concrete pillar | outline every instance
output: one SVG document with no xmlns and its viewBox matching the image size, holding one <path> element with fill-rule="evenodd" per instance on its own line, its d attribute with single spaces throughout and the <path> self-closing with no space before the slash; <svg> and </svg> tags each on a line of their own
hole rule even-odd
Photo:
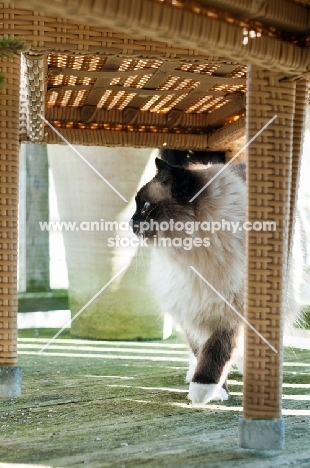
<svg viewBox="0 0 310 468">
<path fill-rule="evenodd" d="M 48 169 L 47 149 L 46 145 L 27 144 L 24 147 L 26 162 L 26 250 L 25 254 L 26 268 L 26 292 L 42 292 L 50 290 L 49 255 L 49 232 L 40 230 L 40 222 L 49 222 Z"/>
<path fill-rule="evenodd" d="M 135 237 L 131 232 L 117 231 L 117 229 L 105 230 L 86 230 L 91 222 L 112 222 L 129 221 L 135 209 L 134 197 L 140 180 L 151 154 L 151 150 L 139 150 L 132 148 L 94 148 L 78 146 L 76 148 L 102 176 L 118 190 L 121 195 L 127 199 L 128 204 L 116 193 L 83 161 L 67 146 L 50 145 L 49 150 L 49 160 L 55 183 L 60 220 L 76 222 L 77 229 L 73 231 L 63 231 L 69 279 L 69 299 L 72 318 L 83 309 L 79 316 L 72 322 L 71 333 L 76 336 L 101 339 L 151 339 L 163 337 L 163 320 L 158 312 L 155 304 L 147 290 L 146 273 L 149 252 L 146 247 L 138 251 L 134 248 L 117 246 L 115 240 L 113 247 L 111 241 L 117 234 L 122 238 L 130 239 Z M 129 267 L 93 300 L 94 296 L 125 266 Z M 152 160 L 152 171 L 155 172 L 155 166 Z"/>
</svg>

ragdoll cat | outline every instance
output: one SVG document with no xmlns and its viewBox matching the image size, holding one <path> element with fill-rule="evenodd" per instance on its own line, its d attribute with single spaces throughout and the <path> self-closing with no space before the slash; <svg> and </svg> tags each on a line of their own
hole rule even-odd
<svg viewBox="0 0 310 468">
<path fill-rule="evenodd" d="M 245 232 L 240 228 L 232 230 L 232 226 L 241 226 L 245 221 L 246 188 L 245 183 L 245 163 L 232 164 L 220 172 L 224 165 L 182 167 L 172 166 L 156 158 L 157 175 L 139 191 L 136 197 L 136 210 L 131 221 L 133 229 L 136 234 L 147 238 L 148 244 L 153 245 L 149 281 L 165 311 L 169 312 L 184 331 L 193 354 L 186 380 L 190 382 L 188 398 L 194 403 L 206 403 L 211 400 L 224 400 L 228 399 L 227 376 L 230 368 L 242 355 L 243 321 L 220 296 L 242 314 L 243 310 L 245 241 Z M 210 231 L 213 222 L 221 222 L 226 221 L 226 229 Z M 210 184 L 194 199 L 189 201 L 211 180 Z"/>
</svg>

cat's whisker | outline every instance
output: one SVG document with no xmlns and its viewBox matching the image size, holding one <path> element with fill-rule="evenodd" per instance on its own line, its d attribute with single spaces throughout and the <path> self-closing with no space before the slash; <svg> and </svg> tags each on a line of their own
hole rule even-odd
<svg viewBox="0 0 310 468">
<path fill-rule="evenodd" d="M 145 221 L 147 221 L 150 215 L 155 208 L 157 208 L 158 205 L 155 205 L 150 211 L 146 217 Z"/>
</svg>

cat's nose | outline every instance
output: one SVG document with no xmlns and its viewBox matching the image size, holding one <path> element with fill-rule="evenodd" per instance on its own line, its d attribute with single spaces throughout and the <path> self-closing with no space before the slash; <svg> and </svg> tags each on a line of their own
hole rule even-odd
<svg viewBox="0 0 310 468">
<path fill-rule="evenodd" d="M 140 231 L 140 226 L 138 221 L 135 221 L 132 217 L 129 223 L 133 231 L 136 235 L 138 235 Z"/>
</svg>

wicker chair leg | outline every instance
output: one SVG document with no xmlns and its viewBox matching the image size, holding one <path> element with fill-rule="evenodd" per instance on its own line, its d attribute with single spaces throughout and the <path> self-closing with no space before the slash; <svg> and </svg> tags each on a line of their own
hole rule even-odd
<svg viewBox="0 0 310 468">
<path fill-rule="evenodd" d="M 1 68 L 6 77 L 6 82 L 0 93 L 0 145 L 1 149 L 0 156 L 0 177 L 1 183 L 0 200 L 1 212 L 0 235 L 0 397 L 15 397 L 21 394 L 21 368 L 17 366 L 17 237 L 18 195 L 19 138 L 19 105 L 20 61 L 18 57 L 13 60 L 6 61 L 1 64 Z"/>
<path fill-rule="evenodd" d="M 245 448 L 268 450 L 282 448 L 284 443 L 284 422 L 281 416 L 282 385 L 283 329 L 283 314 L 285 306 L 288 247 L 288 226 L 290 198 L 294 107 L 295 103 L 295 83 L 281 82 L 276 74 L 252 66 L 249 71 L 247 113 L 247 140 L 251 138 L 270 120 L 276 115 L 275 119 L 263 133 L 249 146 L 247 171 L 248 189 L 247 218 L 249 222 L 262 221 L 276 221 L 276 231 L 251 230 L 247 236 L 247 275 L 245 289 L 245 317 L 277 352 L 273 350 L 253 331 L 247 326 L 245 333 L 245 350 L 246 356 L 244 382 L 243 415 L 239 427 L 239 444 Z"/>
</svg>

